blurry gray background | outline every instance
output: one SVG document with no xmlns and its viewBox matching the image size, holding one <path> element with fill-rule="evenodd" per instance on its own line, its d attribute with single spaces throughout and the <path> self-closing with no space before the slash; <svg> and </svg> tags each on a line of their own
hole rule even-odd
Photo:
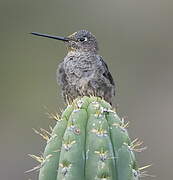
<svg viewBox="0 0 173 180">
<path fill-rule="evenodd" d="M 127 116 L 130 123 L 129 131 L 132 138 L 138 137 L 145 142 L 148 147 L 146 151 L 138 155 L 139 166 L 154 164 L 148 170 L 150 174 L 154 174 L 157 180 L 172 179 L 173 155 L 173 134 L 172 130 L 173 126 L 173 119 L 172 115 L 173 109 L 173 17 L 173 1 L 169 0 L 76 0 L 70 1 L 66 0 L 0 0 L 0 115 L 0 180 L 20 180 L 37 179 L 37 173 L 24 174 L 25 171 L 37 165 L 35 161 L 28 157 L 27 154 L 40 154 L 43 150 L 45 143 L 41 138 L 33 133 L 32 128 L 37 128 L 42 127 L 47 129 L 49 124 L 55 125 L 53 121 L 49 120 L 45 114 L 46 111 L 45 106 L 51 111 L 56 111 L 58 107 L 64 108 L 60 94 L 60 89 L 56 84 L 55 74 L 57 66 L 63 58 L 66 52 L 64 44 L 54 40 L 31 36 L 28 32 L 35 31 L 57 35 L 67 35 L 73 32 L 81 29 L 85 29 L 89 30 L 96 35 L 100 45 L 100 53 L 106 60 L 118 86 L 118 92 L 114 102 L 119 104 L 119 114 L 122 116 Z"/>
</svg>

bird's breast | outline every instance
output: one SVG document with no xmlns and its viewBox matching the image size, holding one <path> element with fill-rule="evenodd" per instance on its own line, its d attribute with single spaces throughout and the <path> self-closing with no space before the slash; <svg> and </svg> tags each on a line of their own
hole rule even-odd
<svg viewBox="0 0 173 180">
<path fill-rule="evenodd" d="M 66 74 L 68 77 L 68 79 L 73 81 L 81 78 L 87 76 L 91 75 L 94 72 L 95 68 L 95 63 L 94 58 L 86 54 L 82 54 L 76 53 L 78 54 L 73 54 L 69 56 L 66 57 L 64 61 L 64 67 Z"/>
</svg>

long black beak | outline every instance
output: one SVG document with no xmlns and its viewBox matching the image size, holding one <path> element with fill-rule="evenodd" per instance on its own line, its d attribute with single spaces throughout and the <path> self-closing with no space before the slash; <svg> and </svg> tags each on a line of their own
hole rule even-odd
<svg viewBox="0 0 173 180">
<path fill-rule="evenodd" d="M 31 32 L 32 35 L 40 36 L 54 39 L 64 41 L 68 41 L 71 39 L 64 37 L 56 36 L 45 34 L 35 32 Z"/>
</svg>

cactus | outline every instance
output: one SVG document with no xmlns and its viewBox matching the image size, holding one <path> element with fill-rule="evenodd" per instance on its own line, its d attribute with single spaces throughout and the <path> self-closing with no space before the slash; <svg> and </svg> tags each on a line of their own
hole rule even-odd
<svg viewBox="0 0 173 180">
<path fill-rule="evenodd" d="M 52 130 L 51 134 L 45 135 L 46 131 L 43 134 L 39 133 L 48 141 L 44 152 L 43 157 L 39 158 L 35 156 L 33 157 L 42 163 L 38 166 L 40 170 L 39 175 L 39 180 L 138 180 L 141 174 L 140 169 L 137 164 L 134 152 L 135 148 L 142 144 L 136 139 L 133 141 L 130 140 L 128 133 L 126 129 L 127 125 L 124 120 L 119 118 L 119 117 L 109 104 L 100 98 L 96 97 L 83 97 L 77 99 L 67 107 L 60 117 L 53 116 L 58 122 Z"/>
</svg>

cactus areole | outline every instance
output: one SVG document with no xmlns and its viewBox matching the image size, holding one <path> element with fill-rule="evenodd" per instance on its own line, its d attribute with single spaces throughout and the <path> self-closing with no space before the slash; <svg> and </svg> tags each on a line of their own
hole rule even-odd
<svg viewBox="0 0 173 180">
<path fill-rule="evenodd" d="M 43 159 L 40 166 L 39 180 L 139 180 L 139 170 L 136 161 L 132 146 L 132 143 L 129 137 L 126 129 L 126 125 L 122 119 L 120 119 L 116 113 L 108 103 L 97 97 L 83 97 L 75 100 L 72 104 L 68 106 L 57 121 L 57 123 L 53 129 L 50 137 L 47 141 L 43 156 Z"/>
</svg>

